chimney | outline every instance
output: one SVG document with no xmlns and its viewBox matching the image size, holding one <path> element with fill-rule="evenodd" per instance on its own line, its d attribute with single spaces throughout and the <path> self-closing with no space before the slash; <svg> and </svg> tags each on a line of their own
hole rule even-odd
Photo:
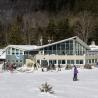
<svg viewBox="0 0 98 98">
<path fill-rule="evenodd" d="M 95 45 L 95 41 L 93 41 L 92 40 L 91 45 Z"/>
</svg>

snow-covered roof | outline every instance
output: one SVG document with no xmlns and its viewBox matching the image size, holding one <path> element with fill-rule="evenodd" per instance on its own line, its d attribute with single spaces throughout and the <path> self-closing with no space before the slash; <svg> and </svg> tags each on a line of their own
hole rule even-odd
<svg viewBox="0 0 98 98">
<path fill-rule="evenodd" d="M 0 59 L 6 59 L 6 52 L 3 51 L 3 49 L 0 49 Z"/>
<path fill-rule="evenodd" d="M 32 45 L 9 45 L 4 49 L 6 49 L 10 47 L 23 50 L 25 51 L 30 50 L 34 50 L 38 48 L 40 46 Z"/>
<path fill-rule="evenodd" d="M 89 45 L 90 49 L 93 50 L 98 50 L 98 46 L 96 45 Z"/>
<path fill-rule="evenodd" d="M 93 40 L 90 46 L 89 44 L 90 49 L 96 51 L 98 51 L 98 45 L 95 45 L 95 42 Z"/>
<path fill-rule="evenodd" d="M 40 46 L 34 45 L 9 45 L 3 49 L 3 52 L 7 50 L 6 49 L 10 47 L 23 50 L 26 51 L 32 51 L 40 49 L 46 47 L 54 45 L 60 43 L 70 40 L 74 40 L 73 39 L 77 41 L 82 45 L 88 49 L 90 49 L 88 45 L 80 39 L 78 38 L 80 37 L 75 36 L 73 37 L 59 41 L 52 43 Z"/>
<path fill-rule="evenodd" d="M 0 55 L 2 53 L 3 49 L 0 49 Z"/>
</svg>

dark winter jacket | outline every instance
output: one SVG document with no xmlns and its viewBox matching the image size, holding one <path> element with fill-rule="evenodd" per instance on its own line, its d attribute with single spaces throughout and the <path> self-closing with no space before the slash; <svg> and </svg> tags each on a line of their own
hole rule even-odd
<svg viewBox="0 0 98 98">
<path fill-rule="evenodd" d="M 78 72 L 77 68 L 78 67 L 74 66 L 74 74 L 77 74 Z"/>
</svg>

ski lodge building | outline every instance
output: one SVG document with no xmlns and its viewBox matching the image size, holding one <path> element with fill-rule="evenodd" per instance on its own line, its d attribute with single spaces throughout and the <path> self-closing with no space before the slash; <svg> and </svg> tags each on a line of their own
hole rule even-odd
<svg viewBox="0 0 98 98">
<path fill-rule="evenodd" d="M 64 66 L 68 64 L 74 65 L 73 64 L 81 66 L 87 64 L 92 64 L 96 65 L 96 64 L 98 60 L 98 46 L 95 45 L 93 41 L 93 44 L 89 46 L 84 42 L 80 39 L 78 39 L 80 38 L 76 36 L 74 37 L 73 37 L 59 41 L 52 43 L 40 46 L 32 45 L 9 45 L 3 49 L 0 53 L 1 54 L 0 57 L 5 54 L 5 59 L 7 63 L 13 64 L 13 63 L 17 65 L 18 66 L 23 66 L 21 65 L 27 64 L 31 62 L 34 64 L 35 63 L 41 65 L 47 65 L 54 64 L 56 65 L 60 64 L 60 65 Z"/>
</svg>

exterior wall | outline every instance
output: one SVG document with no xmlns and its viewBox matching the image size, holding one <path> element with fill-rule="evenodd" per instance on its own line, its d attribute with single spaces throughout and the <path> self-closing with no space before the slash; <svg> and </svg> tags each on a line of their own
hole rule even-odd
<svg viewBox="0 0 98 98">
<path fill-rule="evenodd" d="M 16 55 L 6 55 L 7 62 L 11 64 L 16 63 L 14 64 L 21 66 L 19 65 L 23 65 L 25 61 L 24 60 L 25 56 L 23 55 L 22 55 L 18 58 L 17 59 Z"/>
<path fill-rule="evenodd" d="M 14 48 L 13 47 L 9 47 L 6 51 L 6 61 L 11 64 L 13 64 L 13 63 L 17 65 L 17 66 L 21 66 L 25 64 L 25 61 L 27 57 L 27 53 L 26 55 L 25 52 L 23 50 Z"/>
<path fill-rule="evenodd" d="M 98 65 L 98 50 L 91 50 L 87 52 L 86 55 L 86 64 L 95 65 L 95 66 Z"/>
<path fill-rule="evenodd" d="M 61 64 L 61 65 L 65 65 L 69 64 L 74 65 L 72 64 L 79 65 L 85 65 L 85 55 L 80 56 L 74 55 L 41 55 L 37 54 L 36 57 L 36 62 L 39 61 L 40 65 L 42 60 L 47 60 L 49 66 L 49 60 L 56 60 L 55 66 L 56 65 L 60 64 L 59 63 L 58 61 L 60 60 L 62 60 L 60 61 L 65 60 L 65 64 Z M 83 64 L 76 64 L 76 60 L 83 60 Z M 72 62 L 68 63 L 68 59 L 69 60 L 72 61 L 70 60 L 74 61 L 74 63 Z"/>
<path fill-rule="evenodd" d="M 95 67 L 98 61 L 98 55 L 86 55 L 86 64 L 87 64 L 95 65 Z"/>
</svg>

